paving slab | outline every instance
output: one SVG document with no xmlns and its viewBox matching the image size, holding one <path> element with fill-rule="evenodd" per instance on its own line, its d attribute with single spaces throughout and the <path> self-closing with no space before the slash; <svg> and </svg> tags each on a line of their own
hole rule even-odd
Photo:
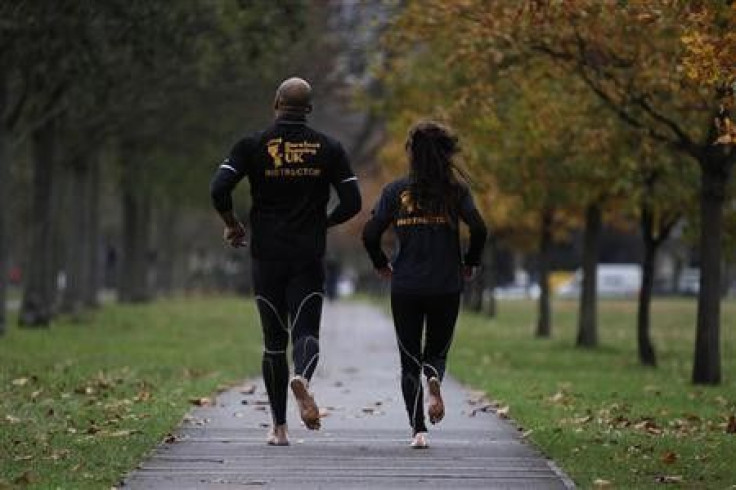
<svg viewBox="0 0 736 490">
<path fill-rule="evenodd" d="M 409 447 L 410 431 L 400 392 L 399 362 L 392 322 L 380 308 L 368 304 L 335 302 L 325 304 L 321 333 L 322 356 L 311 387 L 323 412 L 322 430 L 309 432 L 300 422 L 293 398 L 289 400 L 288 423 L 291 442 L 290 447 L 271 447 L 264 444 L 270 416 L 262 379 L 244 381 L 244 385 L 219 394 L 213 406 L 193 408 L 168 442 L 164 442 L 124 480 L 121 487 L 133 489 L 327 489 L 559 489 L 574 488 L 572 481 L 536 449 L 524 441 L 518 429 L 498 415 L 481 395 L 462 386 L 449 375 L 442 384 L 447 413 L 441 424 L 429 427 L 430 449 L 418 450 Z"/>
</svg>

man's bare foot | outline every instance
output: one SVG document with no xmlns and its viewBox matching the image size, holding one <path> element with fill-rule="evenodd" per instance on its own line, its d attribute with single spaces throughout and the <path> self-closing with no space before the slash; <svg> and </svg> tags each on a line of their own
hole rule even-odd
<svg viewBox="0 0 736 490">
<path fill-rule="evenodd" d="M 291 379 L 290 385 L 298 404 L 301 418 L 307 428 L 311 430 L 317 430 L 321 428 L 319 410 L 313 396 L 309 393 L 307 380 L 301 376 L 296 376 Z"/>
<path fill-rule="evenodd" d="M 419 432 L 414 435 L 410 444 L 412 448 L 417 449 L 425 449 L 429 447 L 429 445 L 426 432 Z"/>
<path fill-rule="evenodd" d="M 445 412 L 443 400 L 441 395 L 440 382 L 437 377 L 432 377 L 428 379 L 429 397 L 429 401 L 428 414 L 430 423 L 435 424 L 439 422 L 443 419 Z"/>
<path fill-rule="evenodd" d="M 269 432 L 267 440 L 267 445 L 278 446 L 287 446 L 290 444 L 288 438 L 287 427 L 285 423 L 281 425 L 274 425 Z"/>
</svg>

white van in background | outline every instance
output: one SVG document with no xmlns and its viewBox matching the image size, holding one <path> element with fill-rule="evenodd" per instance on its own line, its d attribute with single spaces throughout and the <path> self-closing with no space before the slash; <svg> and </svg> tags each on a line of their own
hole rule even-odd
<svg viewBox="0 0 736 490">
<path fill-rule="evenodd" d="M 597 293 L 599 298 L 628 298 L 637 296 L 641 287 L 642 275 L 640 264 L 599 264 L 597 268 Z M 570 281 L 561 285 L 556 292 L 559 297 L 566 298 L 579 298 L 582 284 L 582 270 L 578 269 Z"/>
</svg>

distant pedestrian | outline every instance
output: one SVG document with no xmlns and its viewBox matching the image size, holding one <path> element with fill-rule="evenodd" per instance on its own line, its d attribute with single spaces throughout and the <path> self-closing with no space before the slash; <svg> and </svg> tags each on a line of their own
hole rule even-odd
<svg viewBox="0 0 736 490">
<path fill-rule="evenodd" d="M 317 365 L 319 354 L 319 329 L 324 292 L 324 255 L 327 228 L 344 222 L 357 214 L 361 206 L 360 192 L 345 151 L 338 141 L 307 126 L 306 115 L 311 112 L 311 86 L 302 78 L 290 78 L 282 83 L 275 94 L 275 122 L 264 130 L 241 139 L 218 169 L 211 182 L 211 193 L 214 206 L 225 223 L 224 239 L 234 247 L 246 246 L 246 226 L 233 214 L 231 192 L 241 179 L 248 177 L 252 199 L 249 221 L 252 231 L 253 285 L 263 331 L 264 345 L 262 370 L 273 417 L 273 425 L 267 442 L 272 445 L 288 445 L 286 414 L 288 384 L 295 395 L 303 421 L 308 429 L 320 429 L 319 410 L 308 386 Z M 339 205 L 328 215 L 326 209 L 330 195 L 330 187 L 334 188 L 339 199 Z M 290 336 L 295 376 L 289 381 L 287 349 Z"/>
<path fill-rule="evenodd" d="M 411 447 L 428 448 L 425 424 L 422 371 L 427 379 L 429 395 L 428 415 L 431 423 L 435 424 L 444 418 L 444 404 L 441 394 L 441 385 L 458 313 L 464 278 L 469 279 L 479 264 L 487 233 L 485 224 L 474 204 L 465 176 L 452 162 L 459 150 L 457 138 L 446 127 L 434 122 L 420 122 L 410 130 L 406 145 L 409 164 L 408 175 L 392 182 L 385 187 L 363 232 L 363 241 L 376 270 L 381 277 L 391 280 L 391 305 L 401 362 L 401 387 L 412 431 Z M 382 233 L 392 224 L 399 242 L 393 260 L 389 261 L 380 245 Z M 459 229 L 460 220 L 469 226 L 471 243 L 464 257 L 461 252 Z"/>
</svg>

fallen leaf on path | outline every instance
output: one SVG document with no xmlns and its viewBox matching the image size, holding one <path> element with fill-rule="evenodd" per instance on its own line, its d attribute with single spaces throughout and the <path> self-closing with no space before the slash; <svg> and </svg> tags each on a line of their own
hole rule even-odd
<svg viewBox="0 0 736 490">
<path fill-rule="evenodd" d="M 510 407 L 507 405 L 502 407 L 501 407 L 496 410 L 496 414 L 501 418 L 506 420 L 509 416 Z"/>
<path fill-rule="evenodd" d="M 475 416 L 478 412 L 492 412 L 498 408 L 498 406 L 499 406 L 497 402 L 492 402 L 483 405 L 472 410 L 469 415 L 471 416 Z"/>
<path fill-rule="evenodd" d="M 522 433 L 521 438 L 524 439 L 528 438 L 534 431 L 533 428 Z"/>
<path fill-rule="evenodd" d="M 660 475 L 655 478 L 655 482 L 660 483 L 671 484 L 675 484 L 682 483 L 683 477 L 679 475 Z"/>
<path fill-rule="evenodd" d="M 192 398 L 189 400 L 192 405 L 204 407 L 212 406 L 213 402 L 211 398 L 207 397 L 199 397 L 195 398 Z"/>
<path fill-rule="evenodd" d="M 322 408 L 319 408 L 319 417 L 322 418 L 329 416 L 331 414 L 330 410 L 324 407 L 320 407 Z"/>
<path fill-rule="evenodd" d="M 265 405 L 257 405 L 253 407 L 255 408 L 253 409 L 261 411 L 265 411 L 267 410 L 267 406 Z"/>
<path fill-rule="evenodd" d="M 250 395 L 255 393 L 256 389 L 256 385 L 252 384 L 251 384 L 243 386 L 240 390 L 240 393 L 247 395 Z"/>
<path fill-rule="evenodd" d="M 610 481 L 598 478 L 600 479 L 595 479 L 593 483 L 594 487 L 595 488 L 599 489 L 606 488 L 610 488 L 613 486 L 612 485 L 611 481 Z"/>
<path fill-rule="evenodd" d="M 678 458 L 678 456 L 675 452 L 671 451 L 667 451 L 661 456 L 661 461 L 666 464 L 672 464 L 676 462 Z"/>
<path fill-rule="evenodd" d="M 188 415 L 187 415 L 183 418 L 183 422 L 195 425 L 204 425 L 208 423 L 209 423 L 210 419 L 208 418 L 201 418 L 195 417 Z"/>
<path fill-rule="evenodd" d="M 181 439 L 177 435 L 170 433 L 168 433 L 164 439 L 163 442 L 167 444 L 172 444 L 177 442 Z"/>
<path fill-rule="evenodd" d="M 249 403 L 256 405 L 268 406 L 269 405 L 269 401 L 267 400 L 256 400 Z"/>
</svg>

